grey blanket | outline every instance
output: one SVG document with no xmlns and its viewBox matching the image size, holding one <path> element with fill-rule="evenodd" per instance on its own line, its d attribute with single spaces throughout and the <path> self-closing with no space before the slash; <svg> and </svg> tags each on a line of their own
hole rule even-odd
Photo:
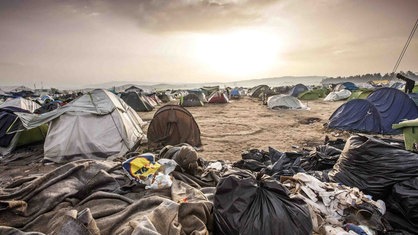
<svg viewBox="0 0 418 235">
<path fill-rule="evenodd" d="M 24 178 L 0 189 L 0 234 L 208 234 L 212 233 L 213 221 L 212 209 L 213 205 L 201 191 L 181 181 L 174 179 L 171 189 L 157 190 L 146 190 L 142 187 L 135 185 L 123 174 L 120 168 L 120 163 L 106 161 L 86 160 L 81 160 L 66 164 L 42 176 Z M 207 187 L 204 192 L 212 192 Z"/>
</svg>

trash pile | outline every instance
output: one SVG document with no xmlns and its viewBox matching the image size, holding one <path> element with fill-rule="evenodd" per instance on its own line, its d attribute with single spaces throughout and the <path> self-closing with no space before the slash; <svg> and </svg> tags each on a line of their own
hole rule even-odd
<svg viewBox="0 0 418 235">
<path fill-rule="evenodd" d="M 353 135 L 343 144 L 336 142 L 318 146 L 313 150 L 302 149 L 298 152 L 281 152 L 272 148 L 266 150 L 251 149 L 242 153 L 242 159 L 232 163 L 224 161 L 207 161 L 200 157 L 195 148 L 188 144 L 168 145 L 156 152 L 130 152 L 121 160 L 80 160 L 69 162 L 44 175 L 31 175 L 20 179 L 0 189 L 0 234 L 28 234 L 32 232 L 39 234 L 418 234 L 418 154 L 403 149 L 399 142 L 369 136 Z"/>
</svg>

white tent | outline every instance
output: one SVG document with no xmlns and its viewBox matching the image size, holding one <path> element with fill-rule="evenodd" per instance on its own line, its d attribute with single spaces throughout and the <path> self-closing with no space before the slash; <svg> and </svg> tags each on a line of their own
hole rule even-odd
<svg viewBox="0 0 418 235">
<path fill-rule="evenodd" d="M 9 99 L 0 105 L 0 108 L 7 107 L 16 107 L 21 108 L 27 110 L 32 113 L 37 109 L 41 107 L 40 105 L 33 101 L 20 97 L 19 98 Z"/>
<path fill-rule="evenodd" d="M 117 154 L 123 155 L 139 141 L 147 139 L 141 128 L 144 123 L 137 113 L 121 99 L 109 91 L 98 89 L 82 96 L 70 103 L 60 108 L 44 114 L 38 115 L 17 113 L 24 127 L 30 129 L 44 123 L 50 123 L 44 146 L 44 158 L 56 162 L 66 162 L 72 160 L 90 158 L 102 158 Z"/>
<path fill-rule="evenodd" d="M 305 105 L 299 100 L 296 97 L 288 95 L 275 95 L 268 98 L 267 103 L 268 108 L 275 109 L 281 109 L 279 108 L 288 109 L 307 109 L 307 106 Z"/>
<path fill-rule="evenodd" d="M 334 101 L 343 100 L 349 98 L 351 96 L 352 92 L 346 89 L 344 89 L 336 92 L 330 92 L 324 99 L 324 101 Z"/>
</svg>

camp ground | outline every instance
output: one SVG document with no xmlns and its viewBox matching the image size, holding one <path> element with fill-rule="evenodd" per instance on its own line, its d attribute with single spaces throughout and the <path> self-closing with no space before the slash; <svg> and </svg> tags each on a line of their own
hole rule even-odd
<svg viewBox="0 0 418 235">
<path fill-rule="evenodd" d="M 298 96 L 289 95 L 300 88 L 260 85 L 254 87 L 229 91 L 230 101 L 225 89 L 217 87 L 173 90 L 153 93 L 160 101 L 144 94 L 140 86 L 116 93 L 103 89 L 90 90 L 56 109 L 42 114 L 32 113 L 40 106 L 27 99 L 8 101 L 0 107 L 2 124 L 0 143 L 6 143 L 0 161 L 0 234 L 294 234 L 348 234 L 347 229 L 373 234 L 401 231 L 405 234 L 418 232 L 416 217 L 418 190 L 418 156 L 415 143 L 417 139 L 414 129 L 417 124 L 418 109 L 410 94 L 406 94 L 400 89 L 386 87 L 373 89 L 366 97 L 349 99 L 356 90 L 341 89 L 337 91 L 327 87 L 301 86 Z M 151 110 L 135 110 L 138 100 L 153 99 L 155 107 Z M 41 134 L 36 141 L 20 145 L 20 137 L 35 131 Z M 208 104 L 204 104 L 196 93 L 212 89 L 213 96 L 208 95 Z M 135 103 L 123 96 L 127 94 L 134 94 Z M 326 94 L 332 94 L 332 102 L 324 100 Z M 239 98 L 231 98 L 239 93 Z"/>
</svg>

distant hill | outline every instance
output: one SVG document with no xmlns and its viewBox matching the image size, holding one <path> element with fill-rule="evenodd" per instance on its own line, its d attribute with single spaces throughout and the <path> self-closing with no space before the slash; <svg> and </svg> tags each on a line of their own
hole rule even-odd
<svg viewBox="0 0 418 235">
<path fill-rule="evenodd" d="M 230 82 L 217 82 L 195 83 L 166 83 L 154 84 L 150 82 L 134 81 L 120 81 L 108 82 L 100 84 L 96 84 L 87 86 L 84 86 L 84 88 L 99 88 L 110 89 L 115 88 L 116 91 L 121 91 L 131 86 L 135 86 L 140 87 L 143 89 L 153 89 L 157 90 L 174 89 L 193 89 L 200 88 L 204 86 L 236 87 L 246 87 L 248 88 L 263 84 L 274 87 L 277 86 L 291 86 L 300 83 L 307 85 L 320 85 L 321 81 L 327 77 L 324 76 L 285 76 L 281 77 L 278 77 L 255 79 L 246 80 Z"/>
</svg>

